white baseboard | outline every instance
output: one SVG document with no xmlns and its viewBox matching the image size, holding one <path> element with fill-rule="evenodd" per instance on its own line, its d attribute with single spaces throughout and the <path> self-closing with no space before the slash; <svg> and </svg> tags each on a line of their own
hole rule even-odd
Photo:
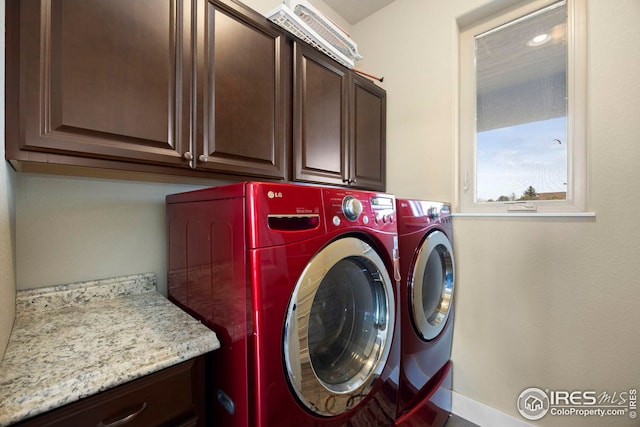
<svg viewBox="0 0 640 427">
<path fill-rule="evenodd" d="M 452 412 L 456 415 L 482 427 L 530 427 L 533 426 L 523 420 L 504 413 L 498 410 L 455 392 L 452 393 Z"/>
</svg>

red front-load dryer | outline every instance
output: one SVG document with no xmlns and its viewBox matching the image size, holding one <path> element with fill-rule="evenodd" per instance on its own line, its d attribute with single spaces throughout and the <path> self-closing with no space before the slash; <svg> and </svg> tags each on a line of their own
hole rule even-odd
<svg viewBox="0 0 640 427">
<path fill-rule="evenodd" d="M 401 284 L 399 310 L 401 314 L 401 369 L 399 390 L 397 427 L 428 427 L 445 425 L 451 413 L 452 364 L 450 360 L 451 356 L 454 317 L 453 302 L 455 265 L 452 244 L 452 226 L 449 204 L 416 200 L 396 199 L 400 258 Z"/>
<path fill-rule="evenodd" d="M 214 352 L 209 382 L 213 395 L 212 418 L 215 423 L 226 427 L 349 426 L 393 426 L 397 408 L 400 354 L 396 304 L 398 295 L 397 270 L 397 234 L 394 196 L 342 189 L 286 184 L 249 182 L 167 196 L 168 250 L 168 290 L 170 299 L 200 319 L 217 333 L 222 347 Z"/>
</svg>

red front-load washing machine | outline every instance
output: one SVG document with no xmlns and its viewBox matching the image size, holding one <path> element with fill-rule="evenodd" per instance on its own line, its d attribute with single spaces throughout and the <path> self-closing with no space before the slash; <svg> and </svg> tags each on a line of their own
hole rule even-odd
<svg viewBox="0 0 640 427">
<path fill-rule="evenodd" d="M 200 319 L 217 333 L 222 347 L 214 352 L 209 382 L 213 395 L 212 418 L 215 423 L 226 427 L 349 426 L 393 426 L 397 408 L 400 354 L 397 321 L 397 234 L 394 196 L 344 189 L 272 183 L 239 183 L 167 196 L 168 250 L 168 290 L 170 299 Z"/>
<path fill-rule="evenodd" d="M 453 301 L 455 265 L 452 244 L 452 225 L 449 205 L 444 203 L 414 200 L 396 199 L 399 241 L 401 281 L 400 299 L 401 325 L 401 369 L 399 390 L 397 427 L 428 427 L 445 425 L 451 413 L 452 364 L 450 360 L 452 344 L 454 316 Z"/>
</svg>

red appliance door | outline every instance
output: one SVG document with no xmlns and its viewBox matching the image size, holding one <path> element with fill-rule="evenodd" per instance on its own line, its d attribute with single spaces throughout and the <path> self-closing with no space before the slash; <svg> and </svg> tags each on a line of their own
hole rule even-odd
<svg viewBox="0 0 640 427">
<path fill-rule="evenodd" d="M 288 380 L 299 400 L 311 412 L 324 416 L 335 416 L 350 410 L 366 397 L 385 366 L 392 342 L 395 314 L 393 283 L 380 256 L 369 244 L 355 237 L 344 237 L 329 244 L 316 254 L 305 268 L 297 282 L 288 306 L 285 326 L 284 351 Z"/>
<path fill-rule="evenodd" d="M 453 249 L 447 236 L 442 231 L 434 231 L 427 236 L 417 252 L 413 270 L 410 280 L 410 303 L 413 324 L 419 336 L 425 340 L 432 340 L 442 332 L 451 310 L 454 287 L 454 264 Z"/>
</svg>

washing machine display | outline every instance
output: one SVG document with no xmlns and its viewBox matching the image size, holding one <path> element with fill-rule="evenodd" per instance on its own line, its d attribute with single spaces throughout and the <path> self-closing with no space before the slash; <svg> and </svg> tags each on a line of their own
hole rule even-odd
<svg viewBox="0 0 640 427">
<path fill-rule="evenodd" d="M 201 320 L 216 332 L 222 347 L 212 353 L 212 371 L 208 381 L 217 400 L 211 405 L 215 422 L 228 427 L 292 427 L 393 426 L 397 409 L 400 355 L 397 301 L 399 297 L 397 274 L 397 231 L 394 196 L 344 189 L 273 183 L 240 183 L 166 197 L 169 244 L 168 290 L 170 299 Z"/>
<path fill-rule="evenodd" d="M 451 410 L 451 382 L 452 378 L 451 349 L 453 334 L 454 306 L 455 264 L 452 243 L 452 227 L 449 205 L 437 202 L 397 199 L 398 233 L 400 258 L 401 284 L 400 298 L 401 316 L 401 370 L 399 392 L 397 426 L 402 427 L 420 426 L 425 427 L 444 426 Z"/>
</svg>

